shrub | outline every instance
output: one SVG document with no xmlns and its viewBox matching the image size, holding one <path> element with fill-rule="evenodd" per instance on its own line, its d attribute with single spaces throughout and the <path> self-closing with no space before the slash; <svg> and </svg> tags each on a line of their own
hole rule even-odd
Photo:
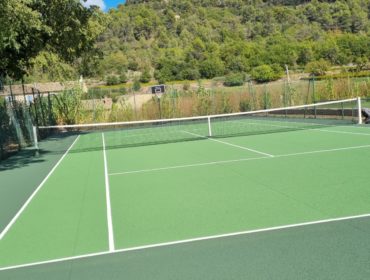
<svg viewBox="0 0 370 280">
<path fill-rule="evenodd" d="M 358 72 L 363 71 L 361 70 L 366 70 L 370 68 L 370 63 L 368 58 L 363 56 L 361 57 L 357 57 L 355 60 L 356 68 L 354 69 Z"/>
<path fill-rule="evenodd" d="M 263 83 L 271 81 L 278 79 L 278 75 L 275 72 L 273 68 L 269 65 L 262 65 L 253 69 L 251 73 L 252 78 L 259 83 Z"/>
<path fill-rule="evenodd" d="M 223 75 L 225 70 L 225 67 L 223 63 L 220 59 L 216 58 L 212 58 L 207 60 L 206 60 L 201 63 L 200 68 L 200 73 L 203 78 L 207 78 L 208 79 L 218 76 Z"/>
<path fill-rule="evenodd" d="M 134 60 L 130 60 L 128 65 L 128 69 L 129 69 L 133 71 L 137 71 L 139 66 L 138 62 L 137 62 Z"/>
<path fill-rule="evenodd" d="M 111 75 L 107 77 L 106 80 L 106 84 L 109 85 L 116 85 L 120 83 L 120 81 L 117 76 L 113 75 Z"/>
<path fill-rule="evenodd" d="M 128 78 L 126 74 L 127 73 L 122 73 L 119 77 L 120 84 L 121 83 L 127 83 L 128 82 Z"/>
<path fill-rule="evenodd" d="M 245 74 L 241 73 L 230 73 L 232 74 L 228 74 L 225 78 L 224 85 L 227 86 L 231 87 L 236 86 L 240 86 L 244 84 L 245 80 Z"/>
<path fill-rule="evenodd" d="M 148 69 L 145 69 L 141 75 L 140 78 L 140 82 L 145 83 L 146 83 L 150 82 L 151 78 L 151 77 L 150 73 Z"/>
<path fill-rule="evenodd" d="M 165 83 L 173 79 L 174 78 L 170 69 L 166 67 L 159 70 L 156 70 L 154 74 L 155 79 L 160 83 Z"/>
<path fill-rule="evenodd" d="M 137 79 L 135 79 L 132 87 L 133 91 L 139 91 L 141 89 L 141 85 L 139 80 Z"/>
<path fill-rule="evenodd" d="M 177 78 L 181 80 L 183 79 L 188 80 L 196 80 L 200 79 L 201 76 L 198 69 L 194 68 L 190 68 L 186 67 L 180 72 Z"/>
<path fill-rule="evenodd" d="M 323 59 L 319 59 L 321 60 L 309 62 L 306 66 L 305 71 L 311 74 L 312 75 L 318 76 L 322 76 L 326 74 L 326 73 L 330 68 L 330 63 L 327 61 Z"/>
</svg>

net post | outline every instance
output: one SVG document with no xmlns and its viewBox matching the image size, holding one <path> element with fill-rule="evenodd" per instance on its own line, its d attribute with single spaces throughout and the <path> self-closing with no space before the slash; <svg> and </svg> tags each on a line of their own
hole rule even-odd
<svg viewBox="0 0 370 280">
<path fill-rule="evenodd" d="M 32 126 L 33 136 L 34 143 L 34 147 L 36 155 L 37 157 L 39 153 L 38 137 L 37 136 L 37 128 L 36 126 Z"/>
<path fill-rule="evenodd" d="M 362 108 L 361 99 L 359 96 L 357 99 L 358 118 L 358 124 L 362 124 Z"/>
<path fill-rule="evenodd" d="M 207 119 L 208 121 L 208 137 L 212 137 L 212 131 L 211 122 L 211 118 L 209 115 Z"/>
</svg>

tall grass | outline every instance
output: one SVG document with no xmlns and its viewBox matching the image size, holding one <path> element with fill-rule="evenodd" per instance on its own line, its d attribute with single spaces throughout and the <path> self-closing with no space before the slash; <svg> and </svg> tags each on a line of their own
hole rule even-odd
<svg viewBox="0 0 370 280">
<path fill-rule="evenodd" d="M 230 88 L 218 87 L 205 88 L 202 84 L 191 90 L 180 90 L 172 87 L 162 96 L 153 95 L 149 101 L 136 108 L 117 95 L 113 100 L 112 107 L 108 109 L 103 107 L 100 102 L 92 108 L 83 107 L 81 100 L 86 97 L 77 90 L 66 92 L 54 97 L 52 103 L 52 119 L 57 124 L 111 122 L 166 118 L 185 117 L 227 113 L 273 108 L 306 104 L 330 100 L 334 100 L 357 97 L 370 97 L 370 78 L 344 79 L 332 79 L 317 81 L 310 81 L 306 80 L 290 83 L 282 81 L 266 84 L 256 84 L 248 83 L 243 86 Z M 48 99 L 41 103 L 44 107 L 50 105 Z M 43 110 L 33 110 L 40 115 Z M 34 119 L 46 119 L 40 117 Z"/>
</svg>

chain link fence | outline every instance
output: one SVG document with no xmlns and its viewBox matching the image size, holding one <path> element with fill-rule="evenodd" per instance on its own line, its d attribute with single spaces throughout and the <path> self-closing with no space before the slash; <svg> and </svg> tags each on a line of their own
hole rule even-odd
<svg viewBox="0 0 370 280">
<path fill-rule="evenodd" d="M 33 145 L 33 139 L 32 126 L 41 126 L 86 123 L 115 122 L 139 120 L 162 119 L 197 116 L 238 112 L 291 106 L 363 96 L 363 107 L 370 107 L 370 78 L 362 79 L 344 79 L 317 81 L 313 79 L 291 82 L 283 81 L 266 84 L 254 84 L 250 82 L 240 87 L 222 87 L 216 84 L 206 85 L 199 84 L 192 87 L 178 85 L 168 86 L 164 94 L 156 95 L 148 93 L 138 93 L 121 89 L 105 91 L 100 89 L 90 89 L 86 94 L 78 87 L 55 93 L 47 92 L 41 92 L 33 87 L 31 91 L 25 92 L 24 87 L 22 94 L 14 95 L 11 89 L 8 95 L 0 95 L 0 159 L 6 158 L 13 153 Z"/>
</svg>

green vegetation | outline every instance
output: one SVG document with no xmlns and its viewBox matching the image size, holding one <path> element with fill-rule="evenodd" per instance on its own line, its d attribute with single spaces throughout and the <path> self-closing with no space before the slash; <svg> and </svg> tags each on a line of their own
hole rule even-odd
<svg viewBox="0 0 370 280">
<path fill-rule="evenodd" d="M 279 79 L 282 75 L 282 71 L 280 66 L 275 64 L 276 65 L 269 66 L 271 65 L 261 65 L 254 68 L 251 73 L 252 78 L 256 81 L 260 83 L 263 83 Z"/>
<path fill-rule="evenodd" d="M 141 0 L 129 1 L 105 14 L 95 8 L 86 9 L 75 0 L 58 0 L 47 6 L 46 1 L 16 0 L 2 0 L 3 12 L 0 16 L 0 55 L 5 58 L 0 61 L 0 76 L 8 75 L 17 79 L 24 77 L 27 81 L 70 80 L 80 75 L 104 80 L 110 85 L 133 81 L 137 76 L 141 83 L 149 83 L 154 77 L 160 84 L 172 81 L 207 79 L 241 73 L 247 74 L 258 82 L 272 81 L 281 77 L 283 68 L 288 65 L 290 69 L 305 69 L 315 75 L 325 75 L 329 66 L 353 64 L 356 71 L 363 71 L 370 68 L 370 0 L 305 1 L 299 0 L 257 1 L 230 0 L 224 1 L 196 0 L 157 0 L 149 1 Z M 61 13 L 70 15 L 65 18 Z"/>
<path fill-rule="evenodd" d="M 280 77 L 286 64 L 291 69 L 313 68 L 310 64 L 325 61 L 329 65 L 344 65 L 352 63 L 362 70 L 367 69 L 370 56 L 370 41 L 369 0 L 307 1 L 250 1 L 234 0 L 220 1 L 200 0 L 140 1 L 130 1 L 109 12 L 111 21 L 99 44 L 105 56 L 96 69 L 95 75 L 100 76 L 106 73 L 118 73 L 122 68 L 143 73 L 148 68 L 154 69 L 154 78 L 161 83 L 176 80 L 188 80 L 209 79 L 234 73 L 245 73 L 260 82 L 272 81 Z M 319 67 L 321 74 L 326 71 Z"/>
<path fill-rule="evenodd" d="M 306 66 L 306 72 L 310 73 L 312 75 L 317 76 L 321 76 L 325 75 L 328 70 L 330 69 L 330 65 L 329 62 L 323 59 L 319 59 L 321 60 L 309 62 Z"/>
<path fill-rule="evenodd" d="M 97 85 L 86 94 L 82 94 L 79 89 L 47 98 L 39 96 L 31 107 L 33 122 L 39 124 L 57 124 L 189 116 L 203 114 L 242 111 L 307 103 L 315 101 L 360 96 L 369 96 L 370 50 L 370 0 L 305 1 L 294 0 L 266 1 L 228 0 L 222 1 L 200 0 L 174 0 L 130 1 L 105 13 L 96 8 L 85 8 L 76 0 L 39 1 L 27 0 L 0 0 L 3 9 L 0 18 L 0 78 L 31 82 L 75 80 L 80 76 L 106 82 L 106 86 Z M 164 98 L 140 101 L 140 106 L 134 107 L 133 93 L 145 91 L 142 87 L 164 82 L 173 87 L 170 94 Z M 314 93 L 309 80 L 294 84 L 268 83 L 282 78 L 286 66 L 294 72 L 308 71 L 317 80 Z M 112 98 L 112 108 L 100 101 L 104 97 Z M 0 115 L 6 111 L 5 105 L 0 108 Z M 193 81 L 201 81 L 197 87 Z M 0 129 L 13 129 L 8 126 Z"/>
<path fill-rule="evenodd" d="M 71 66 L 77 66 L 79 73 L 88 74 L 89 64 L 98 53 L 95 42 L 104 29 L 106 16 L 96 8 L 85 9 L 77 0 L 59 0 L 51 1 L 41 0 L 37 1 L 27 0 L 1 0 L 0 31 L 0 77 L 9 76 L 16 79 L 22 79 L 28 73 L 38 79 L 43 78 L 50 80 L 70 78 L 72 74 L 76 74 Z"/>
<path fill-rule="evenodd" d="M 245 80 L 245 75 L 244 75 L 241 73 L 229 73 L 225 78 L 224 85 L 230 87 L 236 86 L 240 86 L 244 84 Z"/>
<path fill-rule="evenodd" d="M 132 86 L 132 90 L 135 91 L 139 91 L 141 88 L 140 80 L 136 79 L 135 79 L 133 84 Z"/>
<path fill-rule="evenodd" d="M 106 80 L 106 84 L 109 86 L 113 85 L 117 85 L 121 83 L 120 79 L 116 76 L 114 75 L 110 75 L 108 76 L 107 76 Z"/>
<path fill-rule="evenodd" d="M 338 79 L 361 78 L 365 78 L 369 79 L 370 75 L 370 71 L 366 71 L 354 72 L 345 71 L 337 74 L 326 75 L 316 76 L 315 75 L 315 79 L 318 80 L 323 80 Z"/>
<path fill-rule="evenodd" d="M 144 70 L 140 77 L 139 81 L 142 83 L 146 83 L 150 82 L 151 78 L 151 77 L 150 73 L 148 69 L 144 69 Z"/>
</svg>

